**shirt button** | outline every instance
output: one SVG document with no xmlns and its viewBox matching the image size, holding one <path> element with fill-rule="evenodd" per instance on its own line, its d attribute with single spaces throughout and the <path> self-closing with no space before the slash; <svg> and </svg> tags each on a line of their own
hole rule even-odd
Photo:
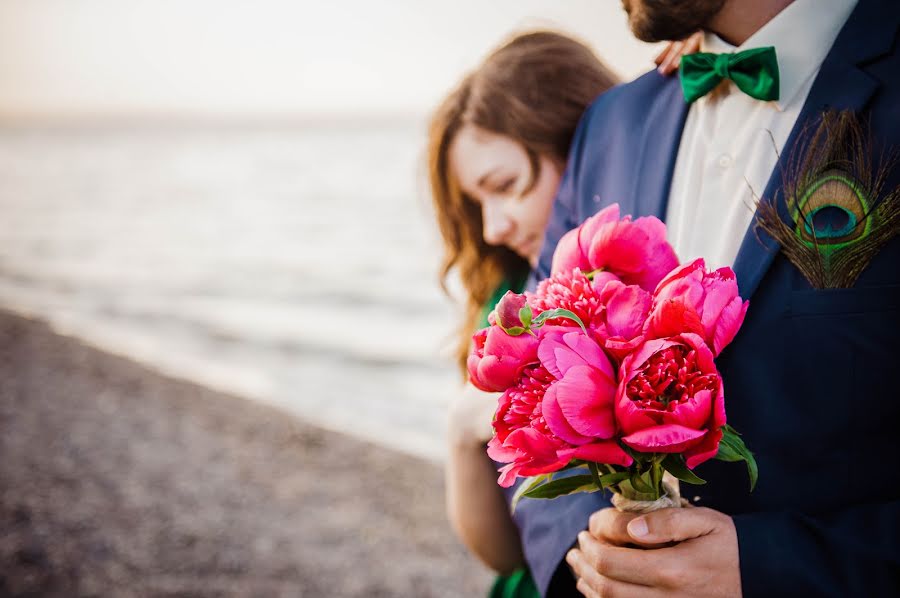
<svg viewBox="0 0 900 598">
<path fill-rule="evenodd" d="M 723 169 L 727 169 L 732 165 L 733 159 L 729 154 L 722 154 L 718 159 L 718 165 Z"/>
</svg>

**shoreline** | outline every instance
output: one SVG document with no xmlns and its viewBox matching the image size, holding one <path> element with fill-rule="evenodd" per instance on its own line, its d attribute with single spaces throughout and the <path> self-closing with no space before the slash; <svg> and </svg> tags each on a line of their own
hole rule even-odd
<svg viewBox="0 0 900 598">
<path fill-rule="evenodd" d="M 281 409 L 165 376 L 128 359 L 97 350 L 74 338 L 57 334 L 42 321 L 0 311 L 0 482 L 0 595 L 230 596 L 484 596 L 493 577 L 456 541 L 444 514 L 442 470 L 436 464 L 303 422 Z"/>
</svg>

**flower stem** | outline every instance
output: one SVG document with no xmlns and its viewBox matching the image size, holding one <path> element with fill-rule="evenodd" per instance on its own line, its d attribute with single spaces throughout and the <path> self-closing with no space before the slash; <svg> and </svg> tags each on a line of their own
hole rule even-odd
<svg viewBox="0 0 900 598">
<path fill-rule="evenodd" d="M 662 485 L 663 469 L 661 463 L 662 458 L 665 456 L 661 454 L 660 458 L 656 458 L 652 461 L 651 472 L 651 477 L 652 483 L 657 500 L 662 496 Z"/>
<path fill-rule="evenodd" d="M 594 482 L 599 490 L 603 491 L 603 485 L 600 476 L 597 463 L 593 462 L 589 462 L 588 465 L 590 472 Z"/>
</svg>

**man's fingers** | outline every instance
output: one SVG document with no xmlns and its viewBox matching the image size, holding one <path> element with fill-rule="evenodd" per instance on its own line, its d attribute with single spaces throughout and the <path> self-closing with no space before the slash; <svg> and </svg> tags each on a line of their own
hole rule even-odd
<svg viewBox="0 0 900 598">
<path fill-rule="evenodd" d="M 586 532 L 581 532 L 578 537 L 579 551 L 589 566 L 603 576 L 617 581 L 646 586 L 658 586 L 663 582 L 659 572 L 665 570 L 668 557 L 667 553 L 615 546 L 598 540 Z"/>
<path fill-rule="evenodd" d="M 567 554 L 566 559 L 577 579 L 576 589 L 588 598 L 604 598 L 620 596 L 642 598 L 661 598 L 662 594 L 653 588 L 629 583 L 607 577 L 593 568 L 582 551 L 578 549 L 573 549 Z"/>
<path fill-rule="evenodd" d="M 667 508 L 633 518 L 627 522 L 627 532 L 631 542 L 638 543 L 642 545 L 678 542 L 706 535 L 714 531 L 721 522 L 722 514 L 707 508 L 684 509 L 680 508 Z"/>
<path fill-rule="evenodd" d="M 589 523 L 589 531 L 594 537 L 616 545 L 632 544 L 634 541 L 629 534 L 627 528 L 628 523 L 637 516 L 637 514 L 621 512 L 613 508 L 607 508 L 595 512 L 590 516 Z"/>
</svg>

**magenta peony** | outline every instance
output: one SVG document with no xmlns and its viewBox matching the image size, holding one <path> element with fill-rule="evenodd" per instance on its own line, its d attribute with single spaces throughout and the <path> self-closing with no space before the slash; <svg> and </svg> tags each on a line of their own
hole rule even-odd
<svg viewBox="0 0 900 598">
<path fill-rule="evenodd" d="M 560 240 L 554 253 L 551 269 L 552 274 L 577 268 L 590 273 L 598 271 L 610 272 L 626 284 L 635 284 L 651 293 L 660 281 L 674 268 L 678 266 L 677 256 L 666 240 L 666 226 L 655 217 L 643 217 L 632 221 L 630 216 L 619 219 L 619 204 L 612 204 L 587 220 L 579 227 L 565 234 Z"/>
<path fill-rule="evenodd" d="M 517 384 L 502 394 L 494 422 L 495 434 L 488 446 L 488 454 L 494 459 L 508 464 L 502 468 L 499 483 L 505 487 L 511 486 L 517 476 L 528 476 L 557 471 L 573 459 L 582 459 L 607 464 L 630 465 L 632 460 L 614 439 L 617 433 L 614 409 L 616 385 L 613 367 L 600 346 L 580 330 L 547 327 L 540 330 L 538 352 L 540 362 L 524 369 Z"/>
<path fill-rule="evenodd" d="M 609 355 L 620 361 L 644 341 L 643 332 L 651 305 L 651 295 L 637 285 L 626 285 L 619 281 L 611 281 L 604 286 L 599 298 L 604 309 L 597 325 L 595 336 L 601 339 Z"/>
<path fill-rule="evenodd" d="M 600 324 L 604 308 L 600 299 L 600 292 L 607 281 L 617 280 L 613 275 L 603 273 L 592 282 L 580 269 L 576 268 L 570 271 L 562 271 L 539 283 L 534 294 L 528 294 L 529 303 L 533 308 L 536 315 L 542 312 L 557 309 L 569 310 L 576 315 L 587 328 L 594 329 Z M 574 326 L 575 322 L 562 318 L 553 318 L 550 323 L 565 326 Z"/>
<path fill-rule="evenodd" d="M 636 285 L 626 285 L 611 273 L 606 272 L 598 273 L 591 282 L 578 268 L 568 272 L 560 272 L 540 282 L 534 295 L 529 295 L 529 301 L 536 313 L 557 308 L 569 309 L 580 318 L 596 341 L 604 347 L 609 355 L 619 361 L 645 339 L 642 335 L 651 304 L 651 295 Z M 572 326 L 572 321 L 559 318 L 550 320 L 554 324 Z"/>
<path fill-rule="evenodd" d="M 726 423 L 722 380 L 714 363 L 712 353 L 699 335 L 688 333 L 670 338 L 646 341 L 624 360 L 621 367 L 615 410 L 617 420 L 623 434 L 622 441 L 634 450 L 650 453 L 683 453 L 688 467 L 693 468 L 716 455 L 722 434 L 721 427 Z"/>
<path fill-rule="evenodd" d="M 523 368 L 528 365 L 537 361 L 538 339 L 528 334 L 511 336 L 498 326 L 491 326 L 474 333 L 472 348 L 467 359 L 467 367 L 471 383 L 479 389 L 489 392 L 502 392 L 516 383 Z"/>
<path fill-rule="evenodd" d="M 704 259 L 700 258 L 673 271 L 660 282 L 653 296 L 653 306 L 644 332 L 647 338 L 662 338 L 688 332 L 699 334 L 716 357 L 732 341 L 741 326 L 749 304 L 741 299 L 734 273 L 731 269 L 726 267 L 710 272 L 706 271 Z"/>
</svg>

